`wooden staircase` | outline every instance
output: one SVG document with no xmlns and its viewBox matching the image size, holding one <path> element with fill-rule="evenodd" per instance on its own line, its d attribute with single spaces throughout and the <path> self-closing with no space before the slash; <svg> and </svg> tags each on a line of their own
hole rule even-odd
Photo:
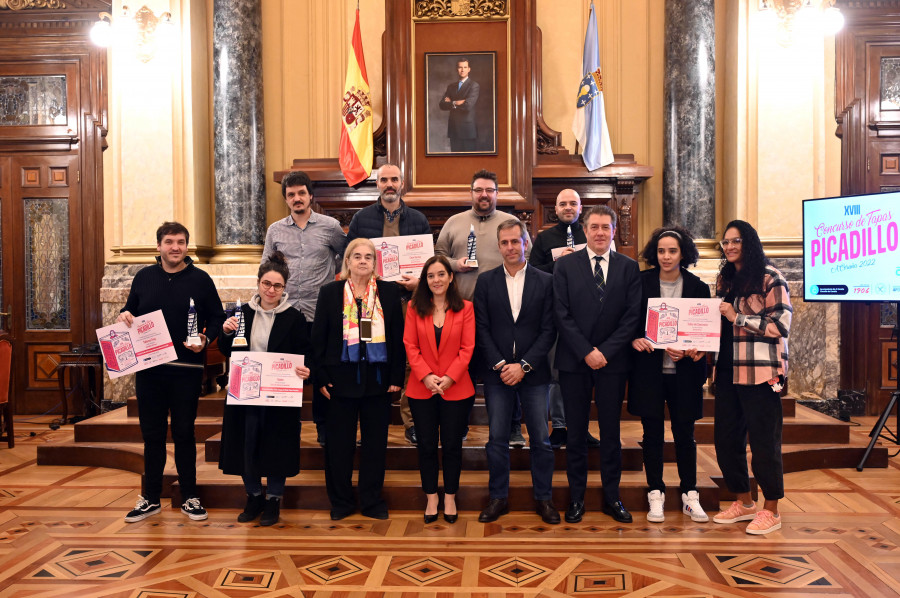
<svg viewBox="0 0 900 598">
<path fill-rule="evenodd" d="M 122 469 L 140 474 L 144 471 L 136 399 L 130 398 L 125 407 L 76 423 L 73 443 L 38 447 L 38 464 L 92 466 Z M 797 404 L 791 396 L 782 400 L 785 419 L 783 445 L 785 473 L 814 469 L 856 467 L 866 446 L 864 442 L 851 442 L 849 425 Z M 196 428 L 198 447 L 198 488 L 202 502 L 208 508 L 241 508 L 246 500 L 240 477 L 223 475 L 217 468 L 221 437 L 221 419 L 224 403 L 224 391 L 200 399 Z M 421 491 L 416 449 L 406 442 L 396 405 L 388 440 L 387 469 L 384 495 L 391 510 L 423 510 L 425 497 Z M 284 500 L 285 508 L 325 510 L 330 508 L 325 488 L 324 451 L 316 442 L 316 431 L 308 404 L 302 409 L 301 474 L 289 480 Z M 463 471 L 457 503 L 461 511 L 480 511 L 488 500 L 488 468 L 484 446 L 487 441 L 487 413 L 482 399 L 477 398 L 470 420 L 470 431 L 463 449 Z M 714 398 L 704 398 L 704 418 L 697 422 L 695 435 L 698 445 L 698 487 L 704 509 L 718 511 L 720 501 L 731 499 L 724 487 L 712 450 Z M 646 483 L 643 471 L 640 422 L 623 410 L 622 427 L 623 473 L 620 491 L 626 507 L 639 511 L 646 509 Z M 511 449 L 510 505 L 513 510 L 532 510 L 533 504 L 528 447 Z M 666 509 L 681 510 L 672 439 L 667 430 L 664 478 L 671 489 L 666 495 Z M 554 503 L 563 509 L 568 501 L 564 448 L 555 450 Z M 590 448 L 587 509 L 600 509 L 599 451 Z M 164 497 L 179 497 L 173 458 L 169 459 L 164 481 Z M 888 449 L 876 446 L 866 467 L 887 467 Z M 596 423 L 592 425 L 592 434 L 597 435 Z"/>
</svg>

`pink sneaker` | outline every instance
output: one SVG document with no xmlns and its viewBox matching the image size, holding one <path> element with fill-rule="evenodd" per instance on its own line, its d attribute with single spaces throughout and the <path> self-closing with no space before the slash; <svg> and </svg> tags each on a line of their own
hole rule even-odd
<svg viewBox="0 0 900 598">
<path fill-rule="evenodd" d="M 752 508 L 747 508 L 739 501 L 734 501 L 728 509 L 717 514 L 713 519 L 715 523 L 724 524 L 728 524 L 743 521 L 752 520 L 756 517 L 757 507 L 755 504 Z"/>
<path fill-rule="evenodd" d="M 774 515 L 770 510 L 759 510 L 752 522 L 746 527 L 746 533 L 754 535 L 763 535 L 780 529 L 782 525 L 780 515 Z"/>
</svg>

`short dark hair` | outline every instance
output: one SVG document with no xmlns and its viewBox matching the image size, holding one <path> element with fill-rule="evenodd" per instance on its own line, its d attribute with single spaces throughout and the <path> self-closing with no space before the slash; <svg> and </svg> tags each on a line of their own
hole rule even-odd
<svg viewBox="0 0 900 598">
<path fill-rule="evenodd" d="M 314 187 L 312 181 L 308 175 L 308 174 L 302 171 L 291 171 L 282 178 L 281 185 L 282 196 L 286 198 L 286 191 L 288 187 L 305 186 L 310 195 L 313 195 Z"/>
<path fill-rule="evenodd" d="M 617 223 L 617 215 L 614 209 L 605 204 L 600 204 L 592 206 L 585 211 L 582 218 L 582 222 L 586 224 L 589 218 L 594 215 L 601 216 L 605 215 L 610 216 L 612 227 L 616 229 Z"/>
<path fill-rule="evenodd" d="M 258 270 L 258 281 L 266 274 L 273 271 L 281 275 L 286 283 L 290 275 L 286 259 L 283 253 L 279 251 L 275 251 L 268 259 L 262 262 Z"/>
<path fill-rule="evenodd" d="M 422 269 L 418 284 L 410 301 L 419 316 L 424 317 L 433 313 L 433 294 L 427 283 L 427 271 L 434 263 L 440 263 L 451 276 L 453 272 L 449 261 L 444 255 L 434 255 L 426 261 Z M 464 307 L 463 299 L 458 289 L 455 276 L 448 286 L 446 295 L 448 311 L 461 312 Z"/>
<path fill-rule="evenodd" d="M 501 231 L 518 227 L 520 232 L 520 237 L 524 239 L 526 238 L 527 233 L 525 225 L 518 219 L 510 219 L 502 221 L 498 226 L 497 231 L 497 237 L 499 241 Z"/>
<path fill-rule="evenodd" d="M 681 254 L 681 259 L 680 264 L 682 268 L 686 268 L 691 265 L 695 264 L 699 258 L 699 252 L 693 239 L 689 232 L 683 228 L 675 226 L 659 228 L 653 231 L 650 239 L 642 251 L 641 256 L 647 264 L 653 267 L 659 267 L 657 252 L 659 240 L 665 237 L 669 237 L 674 238 L 678 242 Z"/>
<path fill-rule="evenodd" d="M 498 185 L 498 181 L 496 173 L 483 169 L 474 174 L 471 181 L 470 188 L 474 184 L 476 180 L 481 179 L 488 179 L 493 181 L 496 187 Z"/>
<path fill-rule="evenodd" d="M 471 62 L 468 56 L 461 56 L 456 60 L 456 64 L 458 67 L 458 64 L 462 62 L 466 62 L 470 67 L 471 69 Z"/>
<path fill-rule="evenodd" d="M 189 243 L 189 232 L 187 228 L 180 223 L 172 221 L 166 221 L 156 230 L 156 236 L 158 245 L 160 244 L 164 236 L 169 235 L 173 235 L 184 234 L 187 243 Z"/>
</svg>

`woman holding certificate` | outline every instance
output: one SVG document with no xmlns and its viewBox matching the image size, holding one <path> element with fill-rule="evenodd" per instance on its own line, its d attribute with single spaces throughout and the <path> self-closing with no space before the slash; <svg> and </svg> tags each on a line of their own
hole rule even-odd
<svg viewBox="0 0 900 598">
<path fill-rule="evenodd" d="M 357 421 L 361 432 L 361 451 L 358 482 L 360 510 L 363 515 L 376 519 L 388 519 L 388 508 L 382 497 L 388 429 L 390 421 L 391 393 L 399 391 L 403 385 L 405 373 L 405 354 L 403 348 L 403 318 L 398 284 L 378 280 L 375 275 L 376 255 L 375 247 L 369 239 L 357 238 L 350 242 L 345 251 L 340 280 L 325 285 L 320 289 L 312 332 L 316 368 L 315 383 L 328 400 L 325 454 L 325 469 L 327 489 L 331 505 L 331 520 L 341 520 L 357 510 L 351 482 L 356 444 Z"/>
<path fill-rule="evenodd" d="M 751 520 L 745 532 L 756 535 L 767 534 L 782 528 L 777 502 L 784 496 L 782 449 L 783 414 L 780 394 L 786 382 L 788 353 L 787 342 L 792 316 L 788 284 L 782 274 L 768 262 L 756 230 L 747 222 L 736 220 L 729 223 L 720 242 L 723 258 L 717 282 L 717 295 L 721 298 L 722 332 L 715 372 L 716 395 L 715 412 L 715 444 L 717 460 L 727 488 L 738 497 L 729 508 L 713 517 L 716 523 L 732 523 Z M 751 467 L 766 500 L 760 510 L 752 499 L 747 465 L 746 450 L 748 432 L 752 455 Z"/>
<path fill-rule="evenodd" d="M 219 466 L 223 473 L 242 476 L 247 494 L 247 504 L 238 518 L 238 522 L 248 522 L 260 517 L 260 526 L 270 526 L 278 521 L 287 477 L 298 475 L 300 468 L 300 407 L 244 405 L 225 405 Z M 227 356 L 241 350 L 308 355 L 310 350 L 306 321 L 302 313 L 291 306 L 284 288 L 290 274 L 282 252 L 276 252 L 259 267 L 257 292 L 239 313 L 225 321 L 219 343 L 220 350 Z M 310 375 L 309 367 L 297 366 L 294 373 L 305 381 Z M 267 478 L 267 494 L 263 495 L 262 476 Z"/>
<path fill-rule="evenodd" d="M 667 405 L 675 446 L 683 512 L 697 522 L 707 522 L 708 517 L 701 507 L 697 487 L 697 454 L 694 433 L 695 421 L 702 417 L 702 389 L 706 376 L 705 353 L 696 350 L 654 349 L 645 335 L 645 323 L 649 298 L 710 298 L 709 286 L 686 269 L 697 262 L 699 253 L 690 234 L 680 227 L 667 227 L 654 231 L 641 256 L 651 268 L 641 272 L 642 294 L 642 319 L 633 341 L 633 366 L 629 380 L 628 410 L 631 414 L 640 416 L 643 429 L 642 450 L 648 489 L 649 509 L 647 519 L 651 522 L 664 522 L 665 485 L 663 479 L 664 412 Z"/>
<path fill-rule="evenodd" d="M 404 341 L 411 371 L 407 391 L 418 438 L 417 446 L 421 481 L 426 496 L 425 523 L 432 523 L 437 520 L 438 501 L 438 440 L 442 451 L 444 484 L 444 519 L 452 524 L 459 518 L 455 501 L 461 469 L 462 443 L 474 399 L 474 387 L 468 370 L 475 344 L 475 320 L 473 304 L 463 299 L 456 285 L 450 263 L 445 256 L 433 256 L 424 263 L 421 277 L 407 310 Z"/>
</svg>

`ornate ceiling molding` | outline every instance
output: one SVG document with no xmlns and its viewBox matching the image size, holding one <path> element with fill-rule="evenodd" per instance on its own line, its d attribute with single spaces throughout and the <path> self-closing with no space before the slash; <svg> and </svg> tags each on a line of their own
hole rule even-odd
<svg viewBox="0 0 900 598">
<path fill-rule="evenodd" d="M 504 0 L 415 0 L 414 19 L 419 20 L 450 19 L 477 19 L 508 18 L 509 14 L 508 2 Z"/>
<path fill-rule="evenodd" d="M 30 9 L 46 9 L 55 10 L 64 9 L 68 6 L 61 0 L 0 0 L 0 10 L 10 10 L 14 11 Z"/>
</svg>

